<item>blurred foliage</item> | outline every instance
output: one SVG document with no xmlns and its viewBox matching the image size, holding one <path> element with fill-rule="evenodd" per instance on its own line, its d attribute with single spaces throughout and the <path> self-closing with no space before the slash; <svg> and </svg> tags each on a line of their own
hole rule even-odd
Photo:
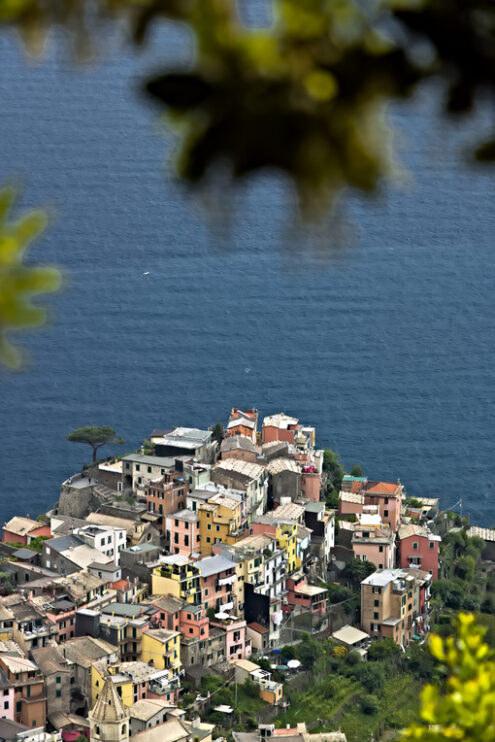
<svg viewBox="0 0 495 742">
<path fill-rule="evenodd" d="M 495 653 L 483 640 L 484 630 L 475 623 L 474 615 L 460 614 L 457 620 L 457 634 L 444 639 L 432 634 L 429 644 L 431 653 L 445 668 L 448 673 L 448 677 L 443 686 L 429 684 L 423 689 L 421 715 L 422 724 L 414 724 L 405 732 L 404 739 L 437 742 L 457 740 L 464 742 L 478 742 L 495 739 Z"/>
<path fill-rule="evenodd" d="M 421 81 L 436 74 L 445 85 L 445 111 L 457 114 L 470 112 L 481 97 L 495 93 L 495 6 L 492 0 L 380 0 L 371 4 L 350 0 L 266 0 L 273 13 L 273 22 L 266 28 L 247 27 L 234 0 L 58 0 L 4 0 L 0 5 L 0 22 L 15 24 L 32 50 L 39 51 L 49 27 L 58 22 L 66 28 L 77 52 L 86 55 L 108 19 L 123 19 L 135 44 L 143 44 L 158 18 L 179 20 L 191 30 L 196 52 L 192 64 L 168 68 L 147 83 L 147 91 L 165 107 L 174 122 L 180 124 L 181 145 L 177 165 L 180 176 L 190 183 L 197 183 L 216 170 L 236 179 L 264 167 L 287 173 L 297 189 L 302 204 L 308 211 L 325 208 L 335 194 L 346 185 L 370 193 L 393 168 L 388 127 L 385 123 L 385 105 L 390 99 L 409 97 Z M 478 158 L 495 160 L 495 137 L 477 148 Z"/>
<path fill-rule="evenodd" d="M 25 328 L 37 327 L 45 323 L 47 310 L 32 303 L 33 298 L 40 294 L 54 291 L 59 288 L 61 280 L 60 272 L 53 268 L 25 264 L 26 253 L 30 244 L 45 228 L 47 221 L 44 211 L 38 210 L 29 212 L 14 222 L 9 217 L 17 192 L 11 187 L 4 187 L 0 192 L 0 363 L 12 368 L 19 368 L 23 354 L 8 340 L 11 334 Z"/>
<path fill-rule="evenodd" d="M 273 12 L 273 22 L 265 28 L 247 27 L 234 0 L 14 0 L 0 0 L 0 24 L 18 30 L 29 52 L 40 54 L 51 28 L 62 26 L 76 57 L 87 57 L 104 42 L 108 23 L 122 24 L 135 45 L 144 45 L 153 26 L 162 18 L 181 22 L 191 33 L 195 53 L 191 64 L 176 63 L 146 82 L 145 89 L 164 109 L 180 140 L 176 165 L 179 176 L 191 185 L 210 181 L 210 176 L 222 176 L 224 180 L 235 180 L 266 168 L 285 174 L 296 190 L 304 214 L 324 213 L 338 193 L 347 187 L 368 193 L 375 192 L 383 179 L 395 173 L 391 132 L 386 123 L 386 105 L 390 100 L 411 97 L 421 82 L 434 76 L 443 82 L 445 111 L 457 115 L 470 113 L 481 100 L 493 102 L 495 91 L 495 3 L 491 0 L 381 0 L 371 3 L 348 0 L 265 0 Z M 56 288 L 61 278 L 54 270 L 23 269 L 20 261 L 26 244 L 45 226 L 42 214 L 37 212 L 19 223 L 20 239 L 17 249 L 2 247 L 0 258 L 0 361 L 16 368 L 20 362 L 19 352 L 6 341 L 6 330 L 43 324 L 44 310 L 32 306 L 26 296 Z M 478 144 L 475 154 L 480 161 L 495 161 L 495 136 Z M 330 476 L 328 505 L 335 503 L 335 483 Z M 12 199 L 7 192 L 2 208 Z"/>
</svg>

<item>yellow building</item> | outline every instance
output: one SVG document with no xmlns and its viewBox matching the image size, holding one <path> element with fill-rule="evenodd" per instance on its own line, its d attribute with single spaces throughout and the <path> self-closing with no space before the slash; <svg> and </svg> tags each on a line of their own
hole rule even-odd
<svg viewBox="0 0 495 742">
<path fill-rule="evenodd" d="M 225 494 L 219 493 L 209 498 L 207 502 L 200 505 L 198 511 L 200 538 L 200 549 L 202 557 L 212 554 L 212 545 L 216 543 L 229 543 L 239 537 L 242 518 L 242 501 Z"/>
<path fill-rule="evenodd" d="M 287 557 L 287 575 L 299 569 L 302 564 L 301 558 L 297 556 L 297 532 L 298 528 L 296 522 L 289 522 L 285 523 L 281 523 L 277 525 L 275 533 L 279 548 L 285 550 Z"/>
<path fill-rule="evenodd" d="M 130 706 L 134 703 L 133 682 L 132 678 L 119 672 L 119 665 L 109 666 L 104 660 L 92 663 L 91 668 L 91 705 L 93 708 L 102 691 L 105 684 L 105 678 L 110 675 L 113 684 L 124 706 Z"/>
<path fill-rule="evenodd" d="M 184 600 L 189 603 L 196 605 L 201 604 L 200 572 L 190 558 L 177 554 L 162 558 L 160 565 L 153 570 L 151 578 L 152 582 L 152 595 L 169 595 Z"/>
<path fill-rule="evenodd" d="M 170 671 L 170 676 L 178 673 L 181 669 L 180 652 L 180 633 L 163 629 L 148 629 L 143 634 L 142 662 L 152 663 L 154 667 L 161 670 L 166 669 Z"/>
</svg>

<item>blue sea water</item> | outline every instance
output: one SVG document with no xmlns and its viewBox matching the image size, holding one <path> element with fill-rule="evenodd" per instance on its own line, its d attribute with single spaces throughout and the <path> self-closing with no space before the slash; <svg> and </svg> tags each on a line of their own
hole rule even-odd
<svg viewBox="0 0 495 742">
<path fill-rule="evenodd" d="M 370 478 L 401 479 L 410 495 L 440 496 L 445 508 L 462 498 L 474 522 L 495 525 L 494 475 L 495 249 L 495 174 L 466 167 L 461 153 L 483 130 L 483 120 L 463 126 L 439 120 L 440 96 L 435 86 L 413 103 L 393 107 L 390 120 L 400 132 L 398 145 L 409 179 L 385 188 L 379 200 L 348 198 L 344 215 L 317 235 L 294 229 L 294 202 L 284 181 L 271 175 L 257 178 L 237 194 L 219 194 L 221 209 L 231 217 L 222 232 L 208 202 L 191 199 L 165 164 L 173 154 L 174 138 L 159 127 L 156 109 L 139 94 L 139 81 L 161 61 L 187 54 L 184 36 L 166 31 L 140 56 L 114 42 L 104 58 L 90 68 L 72 68 L 60 42 L 50 44 L 41 64 L 26 61 L 15 38 L 0 35 L 0 182 L 14 174 L 25 184 L 23 206 L 46 204 L 53 210 L 53 225 L 34 249 L 31 257 L 63 266 L 66 272 L 65 290 L 54 300 L 51 328 L 25 337 L 31 360 L 22 373 L 0 375 L 0 468 L 1 518 L 41 512 L 57 499 L 59 483 L 88 460 L 89 450 L 64 440 L 69 430 L 87 424 L 111 424 L 126 440 L 125 451 L 133 450 L 153 428 L 180 425 L 206 426 L 226 417 L 232 406 L 257 406 L 263 414 L 284 410 L 317 427 L 318 442 L 339 451 L 347 468 L 358 462 Z"/>
</svg>

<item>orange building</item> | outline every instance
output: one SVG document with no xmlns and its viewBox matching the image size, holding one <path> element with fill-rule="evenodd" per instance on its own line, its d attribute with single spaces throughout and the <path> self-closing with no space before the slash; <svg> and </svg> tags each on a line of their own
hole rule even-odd
<svg viewBox="0 0 495 742">
<path fill-rule="evenodd" d="M 0 659 L 0 666 L 6 673 L 10 682 L 14 687 L 14 720 L 31 728 L 44 727 L 46 722 L 46 694 L 44 678 L 36 664 L 23 657 L 1 654 Z"/>
<path fill-rule="evenodd" d="M 145 489 L 148 513 L 149 512 L 159 516 L 156 524 L 165 538 L 166 535 L 166 516 L 186 508 L 186 497 L 188 490 L 188 485 L 178 473 L 176 477 L 166 473 L 161 479 L 148 482 Z"/>
<path fill-rule="evenodd" d="M 249 409 L 244 411 L 238 408 L 233 408 L 231 411 L 229 421 L 225 433 L 228 436 L 242 435 L 250 439 L 254 445 L 257 441 L 257 428 L 258 412 L 256 408 Z"/>
</svg>

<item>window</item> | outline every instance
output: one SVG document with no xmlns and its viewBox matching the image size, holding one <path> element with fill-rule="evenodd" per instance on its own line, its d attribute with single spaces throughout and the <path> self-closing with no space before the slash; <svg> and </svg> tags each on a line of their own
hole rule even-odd
<svg viewBox="0 0 495 742">
<path fill-rule="evenodd" d="M 389 501 L 389 499 L 387 496 L 384 500 L 384 504 L 386 504 L 387 505 Z"/>
<path fill-rule="evenodd" d="M 9 703 L 10 702 L 6 701 L 4 703 L 4 710 L 8 710 L 9 708 Z"/>
<path fill-rule="evenodd" d="M 389 516 L 389 512 L 388 509 L 385 509 L 384 512 L 384 517 L 388 517 Z"/>
<path fill-rule="evenodd" d="M 142 482 L 142 477 L 138 477 L 138 480 L 137 480 L 140 485 Z"/>
<path fill-rule="evenodd" d="M 176 527 L 180 526 L 179 525 L 179 523 L 178 519 L 174 519 L 175 528 Z"/>
<path fill-rule="evenodd" d="M 60 676 L 56 676 L 56 683 L 59 684 L 61 683 L 61 678 Z"/>
<path fill-rule="evenodd" d="M 140 465 L 138 464 L 136 464 L 136 468 L 135 466 L 136 471 L 140 471 Z"/>
<path fill-rule="evenodd" d="M 4 696 L 9 694 L 9 690 L 7 689 L 6 688 L 3 692 L 3 694 Z"/>
<path fill-rule="evenodd" d="M 16 703 L 16 713 L 20 713 L 22 709 L 22 703 L 23 702 L 19 701 L 17 702 Z"/>
<path fill-rule="evenodd" d="M 189 546 L 189 537 L 190 536 L 186 535 L 184 537 L 184 542 L 185 546 Z"/>
<path fill-rule="evenodd" d="M 379 547 L 379 552 L 382 553 L 383 551 L 383 547 L 381 544 Z"/>
<path fill-rule="evenodd" d="M 153 467 L 149 466 L 147 468 L 148 473 L 151 473 L 152 472 L 152 468 Z"/>
<path fill-rule="evenodd" d="M 435 542 L 431 541 L 429 543 L 429 548 L 432 549 L 434 548 L 435 544 Z"/>
<path fill-rule="evenodd" d="M 56 691 L 56 697 L 59 698 L 61 697 L 61 691 L 62 690 L 58 689 Z"/>
<path fill-rule="evenodd" d="M 379 612 L 374 612 L 373 615 L 374 619 L 379 619 Z"/>
<path fill-rule="evenodd" d="M 377 607 L 379 606 L 379 600 L 374 600 L 374 606 Z"/>
<path fill-rule="evenodd" d="M 417 550 L 418 548 L 418 542 L 413 542 L 412 546 L 413 550 Z"/>
<path fill-rule="evenodd" d="M 130 466 L 130 463 L 128 462 L 126 462 L 125 466 L 126 470 L 129 470 Z"/>
<path fill-rule="evenodd" d="M 211 541 L 210 537 L 207 537 L 206 540 L 207 543 L 211 543 Z"/>
</svg>

